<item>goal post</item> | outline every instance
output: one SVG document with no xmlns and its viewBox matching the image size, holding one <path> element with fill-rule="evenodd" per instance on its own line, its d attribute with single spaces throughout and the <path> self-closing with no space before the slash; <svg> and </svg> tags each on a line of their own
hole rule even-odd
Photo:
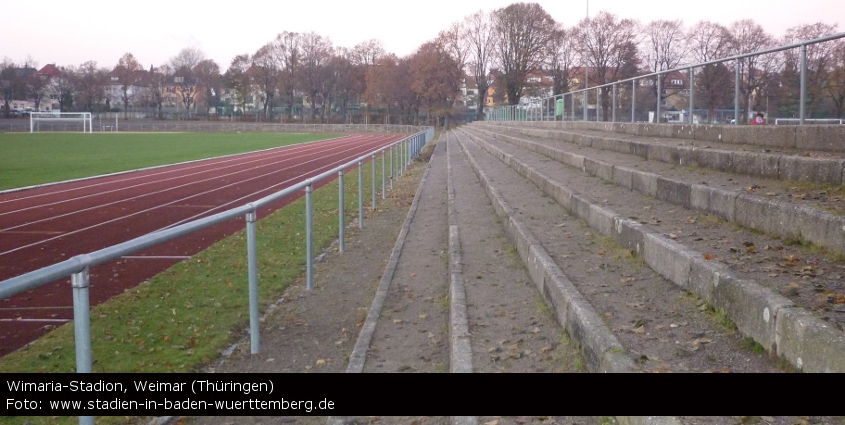
<svg viewBox="0 0 845 425">
<path fill-rule="evenodd" d="M 92 133 L 93 129 L 92 112 L 32 112 L 30 115 L 30 132 L 33 133 L 39 131 L 79 131 L 80 129 L 84 133 Z"/>
</svg>

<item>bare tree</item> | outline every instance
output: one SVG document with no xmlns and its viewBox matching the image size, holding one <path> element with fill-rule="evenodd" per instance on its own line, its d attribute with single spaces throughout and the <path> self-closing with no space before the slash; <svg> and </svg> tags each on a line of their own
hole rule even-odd
<svg viewBox="0 0 845 425">
<path fill-rule="evenodd" d="M 503 85 L 506 91 L 509 103 L 516 106 L 519 102 L 529 74 L 540 69 L 542 65 L 556 26 L 555 22 L 549 14 L 537 3 L 515 3 L 493 12 L 493 24 L 497 38 L 498 64 L 502 72 Z"/>
<path fill-rule="evenodd" d="M 757 55 L 735 61 L 734 67 L 739 67 L 740 77 L 740 83 L 741 105 L 746 112 L 745 116 L 740 118 L 740 122 L 746 122 L 751 109 L 760 109 L 759 102 L 776 65 L 777 55 Z M 775 42 L 773 37 L 766 32 L 760 25 L 751 20 L 742 20 L 732 24 L 729 29 L 731 33 L 733 42 L 731 53 L 735 55 L 754 52 L 774 46 Z M 753 100 L 758 105 L 752 105 Z"/>
<path fill-rule="evenodd" d="M 553 86 L 553 94 L 560 94 L 570 92 L 571 81 L 575 78 L 574 72 L 576 71 L 575 64 L 577 59 L 578 39 L 578 33 L 576 28 L 567 30 L 561 25 L 557 25 L 550 44 L 547 56 L 547 65 L 552 74 Z"/>
<path fill-rule="evenodd" d="M 196 96 L 198 95 L 197 84 L 197 78 L 194 72 L 194 67 L 205 58 L 204 53 L 198 49 L 194 48 L 184 48 L 174 57 L 170 59 L 170 64 L 174 71 L 173 80 L 177 91 L 185 108 L 185 114 L 190 117 L 191 113 L 191 107 L 195 105 Z"/>
<path fill-rule="evenodd" d="M 603 10 L 589 21 L 589 30 L 586 34 L 587 20 L 582 20 L 578 27 L 578 39 L 585 40 L 587 66 L 593 68 L 591 77 L 595 85 L 601 85 L 611 82 L 636 76 L 640 61 L 637 46 L 639 24 L 635 21 L 630 19 L 619 19 L 617 16 Z M 609 97 L 611 88 L 606 86 L 600 90 L 603 116 L 608 120 L 610 104 Z"/>
<path fill-rule="evenodd" d="M 840 39 L 835 41 L 834 47 L 832 51 L 831 62 L 831 69 L 832 67 L 830 82 L 827 88 L 827 92 L 832 104 L 835 117 L 841 119 L 845 114 L 845 41 Z"/>
<path fill-rule="evenodd" d="M 644 27 L 644 42 L 640 52 L 641 57 L 650 72 L 663 71 L 676 68 L 680 65 L 687 55 L 688 50 L 687 39 L 681 20 L 657 20 L 651 22 Z M 668 73 L 660 74 L 661 82 L 660 86 L 664 88 L 661 93 L 657 93 L 658 86 L 656 77 L 651 79 L 656 83 L 651 86 L 656 100 L 658 95 L 661 105 L 664 99 L 678 92 L 681 88 L 676 88 L 674 92 L 669 92 L 665 83 L 666 79 L 670 77 Z"/>
<path fill-rule="evenodd" d="M 827 42 L 807 45 L 806 113 L 810 117 L 823 106 L 822 104 L 826 97 L 826 89 L 831 84 L 833 55 L 836 47 L 836 42 Z M 781 79 L 778 83 L 780 97 L 792 98 L 791 107 L 793 114 L 797 115 L 798 109 L 797 101 L 800 96 L 800 48 L 783 51 L 782 59 Z M 782 44 L 791 44 L 822 37 L 837 33 L 837 26 L 820 23 L 804 24 L 789 28 L 781 40 Z"/>
<path fill-rule="evenodd" d="M 73 107 L 75 88 L 75 68 L 71 66 L 69 67 L 63 67 L 59 68 L 59 74 L 50 79 L 46 92 L 58 101 L 60 110 L 65 111 L 71 111 Z"/>
<path fill-rule="evenodd" d="M 78 67 L 75 80 L 76 103 L 83 111 L 102 111 L 104 104 L 104 100 L 106 100 L 106 89 L 107 83 L 106 78 L 108 71 L 98 67 L 96 61 L 87 61 Z M 106 109 L 109 103 L 105 102 Z"/>
<path fill-rule="evenodd" d="M 207 119 L 211 119 L 211 114 L 207 111 L 218 104 L 220 95 L 222 90 L 222 83 L 219 65 L 213 59 L 205 59 L 196 64 L 194 68 L 194 72 L 196 77 L 198 90 L 199 90 L 206 103 L 206 111 Z"/>
<path fill-rule="evenodd" d="M 136 88 L 141 82 L 141 76 L 142 66 L 131 53 L 125 53 L 119 60 L 117 65 L 111 73 L 118 78 L 118 85 L 123 103 L 124 107 L 124 119 L 128 118 L 128 109 L 130 101 L 136 92 Z"/>
<path fill-rule="evenodd" d="M 489 76 L 495 53 L 496 43 L 496 33 L 491 22 L 491 14 L 480 10 L 466 17 L 464 21 L 464 31 L 463 36 L 469 49 L 469 55 L 467 59 L 469 69 L 478 89 L 478 98 L 476 116 L 477 120 L 483 120 L 485 100 L 490 86 Z"/>
<path fill-rule="evenodd" d="M 361 96 L 364 86 L 358 77 L 356 68 L 353 62 L 352 50 L 345 48 L 338 48 L 331 61 L 329 69 L 335 84 L 334 95 L 335 102 L 339 107 L 339 113 L 345 117 L 345 122 L 350 123 L 349 107 L 351 103 Z"/>
<path fill-rule="evenodd" d="M 22 94 L 23 88 L 22 80 L 20 82 L 15 72 L 17 65 L 9 58 L 4 58 L 3 62 L 0 65 L 0 97 L 2 99 L 4 110 L 4 117 L 9 118 L 11 111 L 11 102 Z"/>
<path fill-rule="evenodd" d="M 254 73 L 254 79 L 257 86 L 263 94 L 263 113 L 266 119 L 270 117 L 271 107 L 276 92 L 277 92 L 281 77 L 281 71 L 279 68 L 280 61 L 276 56 L 278 51 L 272 41 L 258 49 L 252 57 Z"/>
<path fill-rule="evenodd" d="M 385 55 L 385 49 L 379 40 L 371 39 L 355 45 L 351 51 L 353 64 L 357 70 L 356 75 L 360 82 L 365 88 L 361 91 L 364 95 L 364 101 L 366 105 L 366 109 L 365 113 L 367 122 L 369 122 L 370 106 L 377 99 L 372 99 L 367 95 L 374 92 L 367 87 L 371 67 L 376 65 L 381 57 Z"/>
<path fill-rule="evenodd" d="M 251 66 L 251 59 L 247 53 L 242 55 L 237 55 L 232 61 L 229 68 L 223 77 L 224 83 L 230 94 L 233 100 L 233 106 L 240 106 L 242 111 L 246 111 L 246 103 L 252 91 L 252 82 L 248 72 Z"/>
<path fill-rule="evenodd" d="M 279 62 L 278 67 L 281 71 L 279 83 L 280 87 L 279 91 L 282 95 L 287 106 L 288 112 L 288 120 L 293 119 L 293 111 L 296 101 L 297 81 L 296 77 L 298 74 L 301 61 L 301 37 L 299 33 L 285 31 L 285 32 L 278 34 L 273 43 L 276 52 L 274 56 Z"/>
<path fill-rule="evenodd" d="M 355 45 L 351 52 L 351 59 L 354 65 L 372 66 L 376 64 L 379 58 L 386 54 L 385 50 L 381 42 L 375 39 L 371 39 Z"/>
<path fill-rule="evenodd" d="M 722 25 L 707 21 L 700 21 L 688 30 L 687 34 L 688 40 L 690 61 L 694 63 L 704 63 L 729 56 L 732 43 L 731 35 L 728 29 Z M 706 65 L 696 71 L 695 80 L 695 96 L 698 104 L 708 108 L 708 117 L 712 122 L 714 118 L 714 109 L 728 107 L 733 93 L 731 85 L 726 83 L 731 77 L 730 71 L 725 63 Z"/>
<path fill-rule="evenodd" d="M 166 88 L 172 78 L 173 71 L 169 64 L 165 64 L 156 69 L 151 66 L 151 67 L 148 73 L 146 82 L 148 91 L 149 100 L 156 112 L 156 117 L 160 119 L 162 118 L 162 109 L 164 101 L 164 96 Z"/>
<path fill-rule="evenodd" d="M 466 75 L 465 71 L 471 49 L 471 45 L 467 43 L 464 34 L 467 31 L 462 22 L 457 22 L 452 24 L 448 30 L 441 31 L 438 36 L 436 41 L 452 58 L 456 67 L 453 75 L 457 76 L 456 83 L 456 87 L 466 83 L 465 79 Z M 452 108 L 456 107 L 456 102 L 460 93 L 458 93 L 453 100 Z M 446 129 L 448 126 L 448 122 L 449 116 L 447 115 Z M 463 107 L 460 111 L 463 112 Z"/>
<path fill-rule="evenodd" d="M 320 94 L 323 81 L 326 77 L 326 67 L 331 57 L 333 49 L 331 41 L 327 38 L 312 32 L 303 35 L 301 46 L 301 66 L 298 80 L 302 88 L 309 97 L 311 108 L 311 114 L 312 120 L 316 118 L 316 108 L 318 103 L 323 101 L 317 96 Z"/>
</svg>

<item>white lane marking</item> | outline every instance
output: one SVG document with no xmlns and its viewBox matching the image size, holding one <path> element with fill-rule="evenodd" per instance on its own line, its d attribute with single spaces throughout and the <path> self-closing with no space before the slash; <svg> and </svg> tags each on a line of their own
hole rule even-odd
<svg viewBox="0 0 845 425">
<path fill-rule="evenodd" d="M 0 311 L 23 310 L 31 310 L 54 309 L 73 309 L 73 306 L 40 306 L 38 307 L 8 307 L 0 308 Z"/>
<path fill-rule="evenodd" d="M 17 318 L 15 319 L 0 319 L 0 322 L 69 322 L 72 320 L 70 319 L 29 319 Z"/>
</svg>

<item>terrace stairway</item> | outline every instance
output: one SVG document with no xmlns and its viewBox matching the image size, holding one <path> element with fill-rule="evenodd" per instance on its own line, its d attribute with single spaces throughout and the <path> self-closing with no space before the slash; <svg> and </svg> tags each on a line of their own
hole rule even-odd
<svg viewBox="0 0 845 425">
<path fill-rule="evenodd" d="M 796 372 L 845 372 L 845 192 L 842 187 L 845 163 L 845 133 L 841 128 L 739 129 L 723 126 L 679 126 L 635 124 L 518 122 L 478 122 L 445 132 L 437 141 L 430 162 L 347 367 L 347 372 Z M 735 424 L 731 417 L 616 417 L 618 423 L 669 424 Z M 491 422 L 489 417 L 416 417 L 419 424 Z M 555 417 L 558 423 L 600 424 L 600 418 Z M 354 418 L 328 417 L 328 424 L 361 423 Z M 797 417 L 775 417 L 770 423 L 796 424 Z M 378 424 L 405 423 L 385 416 Z"/>
</svg>

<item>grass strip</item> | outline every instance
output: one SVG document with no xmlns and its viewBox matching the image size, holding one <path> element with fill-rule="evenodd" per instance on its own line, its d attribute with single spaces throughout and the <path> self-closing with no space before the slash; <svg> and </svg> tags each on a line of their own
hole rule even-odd
<svg viewBox="0 0 845 425">
<path fill-rule="evenodd" d="M 31 134 L 0 134 L 0 190 L 15 188 L 168 164 L 265 149 L 331 138 L 341 136 L 336 134 L 260 133 L 108 133 L 85 134 L 66 133 L 35 133 Z"/>
</svg>

